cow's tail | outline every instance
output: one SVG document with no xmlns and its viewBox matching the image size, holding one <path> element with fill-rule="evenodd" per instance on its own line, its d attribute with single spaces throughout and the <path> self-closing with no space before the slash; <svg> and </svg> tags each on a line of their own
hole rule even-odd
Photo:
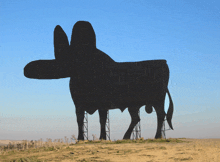
<svg viewBox="0 0 220 162">
<path fill-rule="evenodd" d="M 171 123 L 173 112 L 173 102 L 168 89 L 167 87 L 167 91 L 169 99 L 169 108 L 167 114 L 167 121 L 171 129 L 173 129 L 172 122 Z"/>
</svg>

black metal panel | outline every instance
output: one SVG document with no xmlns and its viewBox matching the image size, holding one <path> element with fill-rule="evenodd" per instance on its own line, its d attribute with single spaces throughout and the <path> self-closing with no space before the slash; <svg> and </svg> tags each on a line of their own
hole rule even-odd
<svg viewBox="0 0 220 162">
<path fill-rule="evenodd" d="M 70 77 L 70 90 L 72 98 L 76 107 L 76 111 L 79 134 L 78 139 L 84 139 L 82 131 L 86 132 L 86 127 L 82 129 L 83 125 L 84 113 L 85 111 L 92 114 L 97 110 L 106 110 L 118 108 L 123 112 L 126 107 L 133 109 L 148 104 L 148 107 L 150 107 L 164 103 L 165 96 L 168 92 L 169 69 L 166 60 L 151 60 L 136 62 L 116 62 L 109 56 L 96 47 L 96 38 L 94 30 L 91 24 L 85 21 L 78 21 L 73 27 L 70 46 L 67 37 L 62 28 L 58 24 L 54 30 L 54 44 L 55 60 L 39 60 L 31 62 L 24 67 L 24 75 L 29 78 L 38 79 L 56 79 Z M 167 122 L 172 129 L 172 125 L 171 121 L 173 112 L 173 105 L 171 97 L 169 96 L 171 103 L 167 116 Z M 156 108 L 162 118 L 164 107 L 160 106 Z M 101 116 L 105 116 L 106 111 L 102 111 Z M 161 133 L 157 133 L 156 138 L 160 136 Z"/>
</svg>

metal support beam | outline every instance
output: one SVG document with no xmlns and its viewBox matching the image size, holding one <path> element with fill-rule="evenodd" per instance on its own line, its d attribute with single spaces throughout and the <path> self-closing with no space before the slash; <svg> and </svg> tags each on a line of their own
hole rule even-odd
<svg viewBox="0 0 220 162">
<path fill-rule="evenodd" d="M 161 137 L 165 139 L 166 139 L 165 131 L 170 130 L 172 129 L 168 128 L 170 129 L 165 129 L 165 121 L 167 120 L 166 117 L 165 115 L 165 117 L 162 125 L 161 132 Z"/>
<path fill-rule="evenodd" d="M 161 134 L 163 139 L 166 139 L 165 130 L 166 132 L 165 127 L 165 121 L 164 119 L 161 130 Z"/>
<path fill-rule="evenodd" d="M 88 114 L 85 110 L 84 112 L 84 116 L 83 127 L 83 131 L 84 139 L 88 140 Z"/>
<path fill-rule="evenodd" d="M 141 138 L 141 126 L 140 121 L 139 121 L 134 128 L 132 132 L 133 140 L 136 139 Z M 139 108 L 138 115 L 140 119 L 140 110 Z"/>
<path fill-rule="evenodd" d="M 110 140 L 110 126 L 109 113 L 109 109 L 107 112 L 106 126 L 106 140 Z"/>
</svg>

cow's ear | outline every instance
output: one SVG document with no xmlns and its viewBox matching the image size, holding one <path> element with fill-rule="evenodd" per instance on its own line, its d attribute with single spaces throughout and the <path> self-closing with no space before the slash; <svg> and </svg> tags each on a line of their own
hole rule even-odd
<svg viewBox="0 0 220 162">
<path fill-rule="evenodd" d="M 69 52 L 69 44 L 68 39 L 66 34 L 61 27 L 62 26 L 57 25 L 54 30 L 54 48 L 55 58 L 57 61 L 66 62 L 64 61 L 68 60 Z"/>
</svg>

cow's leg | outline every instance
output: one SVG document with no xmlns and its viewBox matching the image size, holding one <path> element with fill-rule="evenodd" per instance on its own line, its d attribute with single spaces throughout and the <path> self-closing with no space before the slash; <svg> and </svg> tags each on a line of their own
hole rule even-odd
<svg viewBox="0 0 220 162">
<path fill-rule="evenodd" d="M 140 118 L 138 114 L 138 110 L 140 110 L 138 108 L 130 107 L 129 106 L 128 110 L 130 114 L 131 118 L 131 122 L 129 127 L 124 136 L 123 139 L 130 139 L 131 134 L 133 130 L 136 125 L 140 120 Z"/>
<path fill-rule="evenodd" d="M 83 125 L 84 115 L 84 111 L 81 107 L 77 107 L 79 108 L 76 108 L 76 112 L 78 127 L 78 140 L 84 140 L 83 131 Z"/>
<path fill-rule="evenodd" d="M 159 102 L 158 104 L 154 105 L 155 110 L 157 114 L 157 131 L 155 137 L 155 139 L 161 138 L 161 133 L 162 125 L 164 121 L 164 118 L 166 114 L 164 111 L 164 102 Z"/>
<path fill-rule="evenodd" d="M 100 109 L 98 110 L 99 112 L 100 122 L 101 128 L 100 139 L 99 137 L 100 141 L 102 139 L 106 140 L 106 126 L 105 128 L 106 124 L 107 114 L 107 110 Z"/>
</svg>

